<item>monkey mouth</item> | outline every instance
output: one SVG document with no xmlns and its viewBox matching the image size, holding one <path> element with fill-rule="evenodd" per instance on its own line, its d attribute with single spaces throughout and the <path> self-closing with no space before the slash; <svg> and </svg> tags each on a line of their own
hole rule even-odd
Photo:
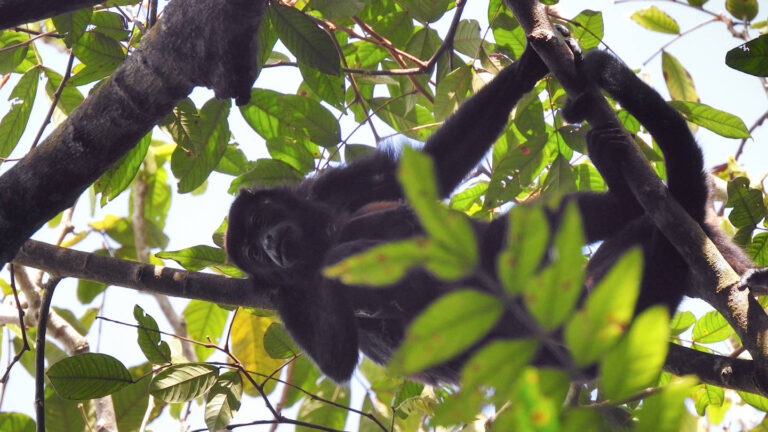
<svg viewBox="0 0 768 432">
<path fill-rule="evenodd" d="M 290 257 L 292 248 L 287 245 L 287 239 L 282 239 L 276 244 L 275 244 L 273 249 L 266 250 L 267 255 L 274 264 L 282 268 L 288 268 L 294 265 L 297 261 L 294 257 Z"/>
</svg>

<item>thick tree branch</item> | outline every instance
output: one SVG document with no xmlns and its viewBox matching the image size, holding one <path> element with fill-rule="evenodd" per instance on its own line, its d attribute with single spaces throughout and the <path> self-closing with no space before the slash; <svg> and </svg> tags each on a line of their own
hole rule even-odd
<svg viewBox="0 0 768 432">
<path fill-rule="evenodd" d="M 13 26 L 41 20 L 104 2 L 101 0 L 0 0 L 0 30 L 8 28 Z"/>
<path fill-rule="evenodd" d="M 613 161 L 620 164 L 626 180 L 638 200 L 649 216 L 685 259 L 699 281 L 693 294 L 705 299 L 724 315 L 741 339 L 744 345 L 754 358 L 768 361 L 768 317 L 747 291 L 738 289 L 739 277 L 730 267 L 717 249 L 702 230 L 673 198 L 637 147 L 627 138 L 624 152 L 627 156 L 626 160 Z M 506 0 L 509 6 L 525 31 L 534 48 L 570 96 L 592 93 L 589 97 L 596 104 L 586 119 L 594 127 L 620 127 L 620 123 L 612 109 L 596 89 L 589 88 L 572 61 L 573 57 L 565 42 L 558 38 L 548 19 L 545 6 L 534 0 Z"/>
<path fill-rule="evenodd" d="M 109 80 L 83 102 L 46 140 L 0 178 L 0 266 L 12 259 L 25 240 L 48 220 L 72 204 L 86 188 L 123 155 L 197 85 L 213 88 L 218 98 L 236 97 L 239 104 L 247 102 L 258 68 L 257 31 L 267 0 L 173 0 L 165 9 L 164 17 L 142 41 L 141 45 L 114 73 Z"/>
<path fill-rule="evenodd" d="M 768 381 L 764 373 L 760 372 L 758 364 L 754 361 L 705 353 L 671 343 L 664 368 L 668 372 L 679 376 L 688 375 L 695 375 L 704 383 L 746 392 L 758 394 L 768 398 Z"/>
<path fill-rule="evenodd" d="M 26 242 L 14 261 L 18 264 L 38 268 L 59 277 L 72 277 L 154 293 L 160 293 L 172 296 L 213 302 L 227 305 L 274 309 L 273 291 L 270 287 L 256 288 L 251 280 L 231 278 L 211 274 L 185 271 L 118 259 L 95 254 L 82 252 L 31 240 Z M 758 394 L 768 397 L 768 379 L 761 374 L 759 366 L 753 361 L 708 354 L 671 344 L 664 370 L 678 375 L 695 374 L 706 383 Z M 396 315 L 397 311 L 382 310 L 382 314 L 392 313 Z"/>
<path fill-rule="evenodd" d="M 252 282 L 246 279 L 229 278 L 205 273 L 192 272 L 113 258 L 55 246 L 29 239 L 22 248 L 13 262 L 26 266 L 37 268 L 60 277 L 71 277 L 144 291 L 191 299 L 196 299 L 235 306 L 275 309 L 268 289 L 261 290 L 255 289 Z"/>
</svg>

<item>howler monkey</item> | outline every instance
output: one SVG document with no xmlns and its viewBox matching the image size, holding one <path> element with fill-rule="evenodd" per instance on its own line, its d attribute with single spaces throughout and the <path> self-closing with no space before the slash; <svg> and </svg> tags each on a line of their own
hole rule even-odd
<svg viewBox="0 0 768 432">
<path fill-rule="evenodd" d="M 608 94 L 645 126 L 663 152 L 667 173 L 667 186 L 670 193 L 702 228 L 734 270 L 741 275 L 755 267 L 751 260 L 720 228 L 712 208 L 709 176 L 703 169 L 703 156 L 684 118 L 657 93 L 642 81 L 623 62 L 604 51 L 594 50 L 586 56 L 580 66 L 584 76 Z M 685 260 L 655 225 L 649 216 L 644 214 L 606 238 L 591 258 L 587 268 L 589 279 L 598 281 L 623 253 L 633 246 L 641 246 L 645 255 L 640 296 L 635 310 L 639 311 L 656 304 L 664 304 L 673 312 L 695 281 Z M 615 141 L 630 139 L 623 129 L 605 128 L 591 130 L 587 136 L 587 147 L 589 155 L 599 169 L 612 195 L 624 205 L 636 211 L 640 208 L 624 178 L 621 166 L 624 160 L 621 149 L 627 147 Z M 571 121 L 581 121 L 591 106 L 588 98 L 575 98 L 564 109 L 564 117 Z M 583 210 L 586 228 L 593 224 Z"/>
<path fill-rule="evenodd" d="M 231 261 L 246 272 L 259 285 L 276 286 L 273 292 L 277 310 L 290 334 L 326 375 L 338 381 L 347 381 L 356 366 L 359 349 L 375 361 L 385 362 L 400 343 L 405 327 L 429 302 L 452 288 L 422 272 L 416 272 L 389 290 L 359 290 L 325 278 L 321 274 L 322 267 L 383 242 L 414 236 L 422 231 L 409 206 L 398 202 L 404 197 L 396 178 L 396 160 L 381 151 L 344 166 L 330 169 L 317 176 L 306 179 L 296 188 L 243 189 L 233 203 L 229 215 L 226 248 Z M 433 157 L 441 197 L 447 197 L 467 173 L 479 162 L 502 131 L 516 102 L 549 72 L 536 53 L 529 46 L 521 56 L 460 107 L 425 143 L 423 151 Z M 383 304 L 393 305 L 402 311 L 402 317 L 379 319 L 374 317 Z M 456 372 L 434 374 L 427 372 L 421 377 L 426 380 L 453 379 Z M 366 314 L 371 318 L 356 318 L 354 312 Z M 569 45 L 578 53 L 578 46 L 573 40 Z M 494 255 L 500 244 L 494 246 L 490 255 Z M 561 25 L 557 31 L 568 34 Z"/>
<path fill-rule="evenodd" d="M 438 280 L 423 270 L 412 271 L 398 283 L 383 289 L 352 287 L 322 277 L 321 268 L 382 243 L 424 233 L 408 205 L 399 202 L 403 194 L 395 178 L 395 161 L 385 154 L 379 153 L 306 180 L 296 189 L 283 188 L 243 190 L 231 206 L 226 244 L 230 260 L 249 274 L 256 284 L 272 286 L 276 307 L 290 334 L 325 374 L 337 381 L 348 380 L 357 362 L 358 349 L 377 363 L 385 363 L 402 341 L 408 324 L 433 300 L 458 286 L 485 289 L 473 278 L 455 283 Z M 603 193 L 584 192 L 568 195 L 563 202 L 576 202 L 581 213 L 587 242 L 604 241 L 588 264 L 588 280 L 597 281 L 623 252 L 634 246 L 642 246 L 646 260 L 637 311 L 661 303 L 674 310 L 691 283 L 689 268 L 640 207 L 623 178 L 619 140 L 630 139 L 621 129 L 594 129 L 586 136 L 590 157 L 597 161 L 609 190 Z M 664 153 L 670 192 L 705 230 L 735 270 L 741 274 L 753 265 L 742 251 L 720 232 L 715 222 L 707 216 L 710 207 L 708 181 L 703 171 L 702 155 L 682 117 L 620 61 L 603 52 L 594 51 L 581 63 L 585 77 L 608 93 L 645 125 Z M 434 159 L 441 196 L 445 198 L 486 152 L 502 130 L 513 105 L 548 72 L 534 51 L 528 47 L 523 55 L 468 101 L 427 141 L 423 150 Z M 461 366 L 479 345 L 495 338 L 529 337 L 531 330 L 518 314 L 506 313 L 485 339 L 458 357 L 419 373 L 416 377 L 429 382 L 456 382 Z M 481 251 L 480 270 L 496 277 L 496 259 L 506 237 L 506 217 L 501 217 L 489 222 L 472 221 Z M 568 105 L 565 114 L 570 121 L 580 121 L 589 103 L 578 99 Z M 562 364 L 563 357 L 544 350 L 534 362 L 538 364 Z M 563 206 L 549 212 L 550 224 L 556 227 Z M 385 308 L 398 310 L 397 316 L 381 316 L 377 313 Z"/>
</svg>

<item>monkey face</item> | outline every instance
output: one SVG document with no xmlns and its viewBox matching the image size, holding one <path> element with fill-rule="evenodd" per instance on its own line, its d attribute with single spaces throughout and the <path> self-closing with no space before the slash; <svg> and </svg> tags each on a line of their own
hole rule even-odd
<svg viewBox="0 0 768 432">
<path fill-rule="evenodd" d="M 265 282 L 276 283 L 284 283 L 296 280 L 305 280 L 309 275 L 317 272 L 322 264 L 327 251 L 333 243 L 333 237 L 335 232 L 332 213 L 326 206 L 297 197 L 293 191 L 287 189 L 255 190 L 242 190 L 233 203 L 230 211 L 226 239 L 226 247 L 230 260 L 253 277 Z"/>
</svg>

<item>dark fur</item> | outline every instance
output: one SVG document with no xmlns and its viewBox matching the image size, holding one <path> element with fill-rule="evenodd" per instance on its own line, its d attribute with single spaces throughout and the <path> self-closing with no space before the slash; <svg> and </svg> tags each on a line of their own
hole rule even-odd
<svg viewBox="0 0 768 432">
<path fill-rule="evenodd" d="M 358 348 L 375 361 L 384 363 L 400 343 L 407 324 L 436 298 L 453 289 L 452 285 L 437 280 L 423 271 L 414 272 L 401 282 L 385 290 L 348 287 L 322 277 L 321 268 L 353 254 L 394 239 L 411 237 L 422 230 L 410 207 L 396 202 L 404 196 L 396 178 L 396 161 L 381 152 L 345 166 L 329 170 L 316 177 L 305 180 L 297 189 L 243 190 L 233 204 L 230 213 L 226 245 L 230 260 L 249 274 L 257 284 L 277 286 L 275 294 L 278 311 L 289 332 L 326 375 L 338 381 L 348 380 L 356 365 Z M 548 72 L 536 53 L 530 49 L 469 100 L 428 139 L 423 150 L 434 158 L 441 197 L 447 197 L 467 173 L 479 162 L 502 131 L 516 102 Z M 264 247 L 264 235 L 278 225 L 283 238 L 271 252 L 286 255 L 287 268 L 272 260 Z M 427 371 L 421 377 L 428 381 L 454 380 L 458 365 L 450 362 L 446 366 Z M 380 319 L 375 317 L 387 304 L 402 312 L 401 317 Z M 368 204 L 395 201 L 395 205 L 373 208 Z M 355 318 L 351 304 L 357 305 L 357 312 L 371 318 Z M 486 224 L 477 224 L 480 235 L 486 229 Z M 495 248 L 486 256 L 496 256 Z"/>
<path fill-rule="evenodd" d="M 679 113 L 643 82 L 621 61 L 604 51 L 592 51 L 584 60 L 581 66 L 585 76 L 590 78 L 594 84 L 606 91 L 645 126 L 663 152 L 667 170 L 667 185 L 670 193 L 703 229 L 736 272 L 742 274 L 755 266 L 744 252 L 723 233 L 712 210 L 710 180 L 703 169 L 703 158 L 686 122 Z M 639 311 L 656 304 L 664 304 L 673 312 L 693 283 L 691 272 L 684 259 L 658 229 L 648 215 L 641 215 L 616 233 L 608 237 L 592 257 L 588 266 L 588 274 L 597 281 L 629 247 L 638 246 L 643 247 L 645 265 L 640 295 L 636 309 Z M 639 207 L 623 178 L 621 163 L 624 159 L 619 151 L 623 144 L 616 141 L 629 139 L 624 131 L 615 129 L 590 130 L 587 141 L 590 158 L 600 167 L 602 175 L 613 194 L 621 199 L 623 207 L 638 211 Z M 589 108 L 584 101 L 576 100 L 563 112 L 569 120 L 580 121 Z"/>
<path fill-rule="evenodd" d="M 402 192 L 395 178 L 395 161 L 383 154 L 377 154 L 303 182 L 298 189 L 245 190 L 237 197 L 230 212 L 227 248 L 231 261 L 247 272 L 258 285 L 274 285 L 277 309 L 291 335 L 326 375 L 340 382 L 348 379 L 355 368 L 359 350 L 376 362 L 385 363 L 400 344 L 409 323 L 433 300 L 459 286 L 485 289 L 482 281 L 469 278 L 459 283 L 442 282 L 422 270 L 414 271 L 395 285 L 380 290 L 346 286 L 322 277 L 320 268 L 382 243 L 423 233 L 409 206 L 397 202 L 384 205 L 372 204 L 402 199 Z M 610 191 L 603 193 L 584 192 L 569 195 L 564 202 L 576 201 L 581 212 L 588 242 L 604 241 L 588 265 L 590 280 L 597 281 L 624 251 L 637 244 L 643 248 L 646 260 L 638 311 L 657 303 L 675 309 L 689 285 L 689 271 L 682 259 L 643 212 L 622 177 L 621 160 L 615 141 L 629 139 L 622 130 L 593 130 L 587 135 L 590 156 L 600 167 Z M 665 154 L 670 192 L 703 227 L 737 271 L 744 272 L 752 262 L 706 218 L 709 203 L 708 181 L 702 171 L 701 153 L 681 116 L 619 61 L 604 53 L 594 52 L 583 61 L 584 74 L 607 91 L 650 130 Z M 533 51 L 529 50 L 466 103 L 427 142 L 423 151 L 434 158 L 441 196 L 446 197 L 485 154 L 503 128 L 514 104 L 548 71 Z M 534 333 L 520 316 L 507 313 L 484 339 L 461 356 L 417 374 L 417 378 L 430 382 L 456 382 L 461 366 L 477 347 L 491 339 L 524 337 Z M 473 221 L 481 253 L 481 269 L 490 275 L 496 276 L 496 260 L 506 234 L 506 217 L 488 223 Z M 568 354 L 544 351 L 534 360 L 538 364 L 561 364 Z M 589 107 L 577 99 L 567 110 L 570 120 L 581 120 L 576 113 Z M 558 224 L 560 210 L 552 210 L 549 215 L 553 227 Z M 400 311 L 396 316 L 380 314 L 384 309 Z M 276 233 L 277 241 L 264 233 Z"/>
</svg>

